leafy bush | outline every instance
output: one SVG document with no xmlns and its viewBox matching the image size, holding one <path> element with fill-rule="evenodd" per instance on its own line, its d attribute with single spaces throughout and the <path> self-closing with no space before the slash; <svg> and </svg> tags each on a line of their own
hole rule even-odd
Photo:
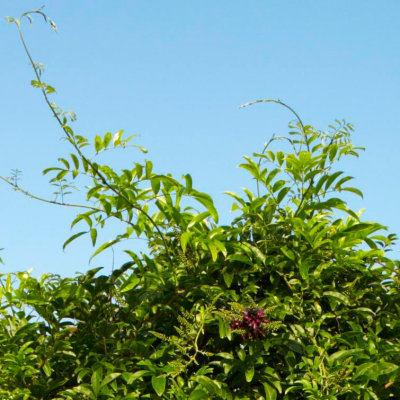
<svg viewBox="0 0 400 400">
<path fill-rule="evenodd" d="M 96 137 L 93 143 L 71 130 L 70 117 L 48 99 L 54 89 L 42 81 L 41 65 L 35 63 L 28 52 L 36 77 L 32 84 L 39 88 L 73 150 L 58 166 L 44 170 L 59 187 L 68 188 L 67 178 L 78 183 L 80 178 L 90 180 L 87 197 L 72 225 L 80 221 L 87 224 L 87 230 L 74 234 L 64 245 L 87 233 L 96 246 L 97 231 L 114 218 L 125 225 L 123 232 L 97 248 L 95 255 L 118 242 L 134 236 L 145 238 L 148 244 L 148 255 L 125 250 L 132 260 L 106 276 L 94 269 L 73 278 L 63 278 L 49 273 L 36 280 L 28 273 L 6 274 L 1 277 L 0 346 L 0 398 L 5 399 L 257 399 L 344 399 L 377 399 L 400 398 L 400 328 L 399 263 L 387 257 L 396 236 L 381 233 L 386 229 L 378 223 L 362 221 L 360 215 L 349 208 L 341 196 L 342 192 L 362 193 L 347 184 L 351 178 L 335 168 L 341 157 L 357 156 L 359 150 L 351 142 L 352 126 L 338 121 L 325 132 L 304 124 L 292 109 L 278 100 L 266 100 L 289 108 L 296 118 L 286 137 L 272 138 L 259 153 L 245 159 L 241 165 L 256 181 L 256 192 L 244 188 L 244 195 L 228 192 L 238 216 L 227 226 L 218 224 L 218 214 L 210 196 L 194 189 L 189 174 L 181 180 L 154 172 L 150 160 L 119 171 L 88 156 L 88 148 L 96 154 L 110 148 L 125 147 L 133 138 L 124 139 L 121 131 Z M 18 187 L 13 180 L 1 177 L 16 189 L 31 197 L 38 197 Z M 20 20 L 9 18 L 15 23 L 21 33 Z M 62 195 L 58 204 L 67 205 Z"/>
</svg>

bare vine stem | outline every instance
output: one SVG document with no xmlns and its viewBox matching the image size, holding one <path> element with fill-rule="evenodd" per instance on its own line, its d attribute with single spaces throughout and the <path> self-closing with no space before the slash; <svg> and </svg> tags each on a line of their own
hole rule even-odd
<svg viewBox="0 0 400 400">
<path fill-rule="evenodd" d="M 294 109 L 285 103 L 278 99 L 261 99 L 253 101 L 244 104 L 239 107 L 242 108 L 250 106 L 254 104 L 261 103 L 273 103 L 278 104 L 286 108 L 295 116 L 299 123 L 301 127 L 303 133 L 305 136 L 305 127 L 300 117 Z"/>
<path fill-rule="evenodd" d="M 296 111 L 291 107 L 287 104 L 278 99 L 261 99 L 249 102 L 242 105 L 238 108 L 243 108 L 259 103 L 274 103 L 282 106 L 289 110 L 296 118 L 301 128 L 307 150 L 310 151 L 310 149 L 306 132 L 304 123 Z M 313 178 L 311 178 L 310 183 L 308 187 L 304 193 L 303 192 L 301 198 L 300 203 L 295 213 L 296 217 L 300 211 L 303 204 L 308 193 L 312 187 L 314 182 Z M 272 138 L 264 147 L 262 154 L 264 154 L 270 143 L 276 139 Z M 257 179 L 257 191 L 258 197 L 260 196 L 259 191 L 259 182 Z M 295 148 L 293 143 L 289 140 L 293 147 L 297 156 L 297 152 Z"/>
</svg>

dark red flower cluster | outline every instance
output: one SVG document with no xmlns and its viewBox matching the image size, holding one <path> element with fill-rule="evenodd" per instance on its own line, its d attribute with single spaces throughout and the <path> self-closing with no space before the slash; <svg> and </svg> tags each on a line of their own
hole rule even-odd
<svg viewBox="0 0 400 400">
<path fill-rule="evenodd" d="M 254 339 L 258 338 L 266 333 L 265 324 L 269 324 L 269 320 L 265 316 L 264 310 L 256 308 L 246 308 L 242 313 L 242 319 L 233 319 L 230 325 L 230 330 L 238 330 L 246 332 L 242 335 L 243 339 Z"/>
</svg>

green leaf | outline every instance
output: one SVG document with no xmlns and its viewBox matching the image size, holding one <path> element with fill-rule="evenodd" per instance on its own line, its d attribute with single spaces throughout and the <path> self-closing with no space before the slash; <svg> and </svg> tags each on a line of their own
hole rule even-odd
<svg viewBox="0 0 400 400">
<path fill-rule="evenodd" d="M 234 358 L 233 354 L 225 352 L 220 352 L 222 353 L 217 353 L 216 356 L 221 357 L 225 359 L 229 359 L 233 360 L 235 357 Z"/>
<path fill-rule="evenodd" d="M 276 159 L 278 163 L 279 166 L 282 166 L 283 163 L 285 158 L 285 154 L 281 151 L 277 151 L 276 154 Z"/>
<path fill-rule="evenodd" d="M 217 224 L 218 222 L 218 214 L 213 202 L 212 198 L 208 195 L 207 194 L 195 191 L 192 191 L 191 195 L 194 198 L 203 205 L 204 205 L 209 212 L 211 216 L 214 220 Z"/>
<path fill-rule="evenodd" d="M 263 385 L 265 392 L 266 398 L 265 396 L 266 400 L 276 400 L 277 398 L 277 393 L 276 389 L 272 387 L 272 386 L 265 382 L 264 381 Z"/>
<path fill-rule="evenodd" d="M 140 278 L 139 278 L 133 274 L 129 277 L 129 278 L 123 285 L 120 290 L 121 294 L 122 293 L 129 291 L 137 286 L 140 281 Z"/>
<path fill-rule="evenodd" d="M 305 261 L 302 261 L 299 266 L 299 271 L 302 278 L 303 279 L 307 279 L 309 274 L 310 264 Z"/>
<path fill-rule="evenodd" d="M 254 375 L 254 366 L 250 366 L 246 368 L 245 373 L 246 382 L 250 383 L 253 379 Z"/>
<path fill-rule="evenodd" d="M 145 148 L 141 146 L 137 145 L 133 146 L 135 147 L 141 151 L 141 152 L 145 154 L 148 153 L 148 150 Z"/>
<path fill-rule="evenodd" d="M 343 230 L 342 232 L 347 232 L 345 233 L 352 232 L 357 232 L 365 230 L 370 230 L 370 229 L 375 227 L 379 229 L 380 227 L 376 225 L 378 224 L 366 223 L 357 223 L 359 224 L 355 224 Z"/>
<path fill-rule="evenodd" d="M 55 88 L 47 84 L 43 84 L 45 85 L 45 90 L 46 94 L 51 94 L 56 92 Z"/>
<path fill-rule="evenodd" d="M 350 176 L 346 176 L 340 179 L 340 180 L 336 182 L 335 186 L 335 190 L 340 190 L 342 185 L 347 182 L 354 179 L 355 178 Z"/>
<path fill-rule="evenodd" d="M 290 193 L 290 187 L 283 187 L 285 188 L 281 189 L 277 196 L 277 203 L 279 204 L 284 198 L 287 194 L 289 191 Z"/>
<path fill-rule="evenodd" d="M 155 195 L 157 195 L 160 189 L 160 187 L 161 179 L 158 177 L 153 177 L 151 180 L 151 186 L 153 191 Z"/>
<path fill-rule="evenodd" d="M 63 170 L 59 172 L 54 178 L 49 181 L 51 182 L 57 182 L 62 180 L 69 172 L 68 170 Z"/>
<path fill-rule="evenodd" d="M 343 174 L 343 171 L 338 171 L 328 176 L 326 180 L 325 187 L 325 191 L 327 191 L 333 182 L 342 174 Z"/>
<path fill-rule="evenodd" d="M 107 132 L 104 136 L 103 140 L 104 148 L 107 148 L 110 143 L 112 139 L 112 134 L 109 132 Z"/>
<path fill-rule="evenodd" d="M 326 201 L 322 202 L 315 203 L 311 203 L 307 208 L 315 210 L 329 210 L 332 208 L 337 208 L 346 204 L 345 203 L 344 201 L 338 198 L 331 198 Z"/>
<path fill-rule="evenodd" d="M 128 385 L 130 385 L 135 381 L 143 377 L 148 376 L 152 373 L 148 370 L 140 370 L 133 373 L 127 372 L 122 373 L 122 377 Z"/>
<path fill-rule="evenodd" d="M 79 221 L 83 220 L 88 224 L 91 229 L 92 225 L 92 221 L 90 217 L 90 215 L 94 214 L 96 212 L 94 211 L 90 211 L 90 212 L 82 214 L 78 214 L 71 224 L 71 228 L 73 228 Z"/>
<path fill-rule="evenodd" d="M 277 181 L 276 181 L 272 187 L 272 189 L 271 189 L 273 193 L 274 193 L 281 189 L 286 183 L 287 182 L 283 180 L 279 180 Z M 278 201 L 277 201 L 278 203 L 280 202 Z M 285 194 L 286 196 L 286 193 Z"/>
<path fill-rule="evenodd" d="M 227 323 L 222 318 L 218 318 L 218 320 L 219 334 L 220 338 L 225 338 L 227 335 Z M 222 354 L 223 353 L 219 353 L 218 355 Z M 228 354 L 230 353 L 225 353 Z"/>
<path fill-rule="evenodd" d="M 116 238 L 118 239 L 110 240 L 104 243 L 91 255 L 90 260 L 91 260 L 97 255 L 109 247 L 119 242 L 120 242 L 121 239 L 120 238 Z"/>
<path fill-rule="evenodd" d="M 252 174 L 254 178 L 259 179 L 260 175 L 260 172 L 258 166 L 253 162 L 251 163 L 245 163 L 239 164 L 239 167 L 246 170 Z"/>
<path fill-rule="evenodd" d="M 135 166 L 136 175 L 140 180 L 142 179 L 143 169 L 143 165 L 142 165 L 138 163 L 136 163 Z"/>
<path fill-rule="evenodd" d="M 348 297 L 341 293 L 334 291 L 327 291 L 322 294 L 325 296 L 331 297 L 340 303 L 344 303 L 344 304 L 348 305 L 349 301 Z"/>
<path fill-rule="evenodd" d="M 154 390 L 157 394 L 157 395 L 161 397 L 163 394 L 165 390 L 166 384 L 166 377 L 162 375 L 157 377 L 156 376 L 152 376 L 151 382 Z"/>
<path fill-rule="evenodd" d="M 210 216 L 209 210 L 199 214 L 194 217 L 188 225 L 188 229 L 189 229 L 200 222 L 204 220 L 208 217 Z"/>
<path fill-rule="evenodd" d="M 244 255 L 238 254 L 231 254 L 226 258 L 231 261 L 235 261 L 251 266 L 253 266 L 253 263 L 249 257 Z"/>
<path fill-rule="evenodd" d="M 314 190 L 314 194 L 320 194 L 321 189 L 324 184 L 329 177 L 329 175 L 325 174 L 319 179 L 315 186 Z"/>
<path fill-rule="evenodd" d="M 56 167 L 49 167 L 51 168 L 47 168 L 43 170 L 42 174 L 45 175 L 50 172 L 53 171 L 58 171 L 62 170 L 62 168 Z"/>
<path fill-rule="evenodd" d="M 184 176 L 186 185 L 186 189 L 187 193 L 190 193 L 192 190 L 192 179 L 191 175 L 187 174 L 185 175 Z"/>
<path fill-rule="evenodd" d="M 11 274 L 8 274 L 6 279 L 5 290 L 6 293 L 10 293 L 12 289 L 11 281 L 12 277 L 11 279 Z"/>
<path fill-rule="evenodd" d="M 385 375 L 390 374 L 399 369 L 399 366 L 395 364 L 388 362 L 384 361 L 380 361 L 378 364 L 379 375 Z"/>
<path fill-rule="evenodd" d="M 210 392 L 214 394 L 220 394 L 221 392 L 220 387 L 221 389 L 221 384 L 219 381 L 211 379 L 204 375 L 199 375 L 201 376 L 196 375 L 193 379 L 194 380 L 203 386 Z M 213 398 L 213 396 L 210 397 Z"/>
<path fill-rule="evenodd" d="M 190 393 L 189 400 L 208 400 L 209 398 L 209 394 L 202 390 L 199 390 L 197 389 Z"/>
<path fill-rule="evenodd" d="M 210 251 L 212 256 L 212 260 L 215 261 L 217 260 L 219 251 L 220 251 L 218 247 L 217 247 L 213 241 L 210 241 L 207 245 Z"/>
<path fill-rule="evenodd" d="M 151 161 L 147 160 L 145 164 L 145 175 L 148 180 L 150 178 L 152 173 L 153 165 Z"/>
<path fill-rule="evenodd" d="M 19 20 L 14 19 L 16 18 L 11 17 L 7 17 L 9 16 L 5 17 L 7 23 L 17 23 L 17 20 L 19 23 Z M 19 26 L 20 26 L 20 24 L 16 24 Z"/>
<path fill-rule="evenodd" d="M 103 373 L 101 367 L 97 369 L 92 373 L 91 382 L 91 384 L 93 392 L 95 395 L 96 397 L 98 394 L 100 389 L 100 385 L 102 378 Z"/>
<path fill-rule="evenodd" d="M 330 145 L 329 154 L 329 158 L 330 162 L 334 162 L 332 161 L 334 160 L 338 150 L 338 145 L 337 143 L 333 143 Z"/>
<path fill-rule="evenodd" d="M 266 260 L 266 255 L 256 246 L 254 246 L 249 243 L 244 242 L 242 243 L 245 247 L 249 248 L 258 261 L 262 263 L 263 264 L 265 264 Z"/>
<path fill-rule="evenodd" d="M 59 158 L 58 160 L 62 163 L 63 163 L 63 165 L 67 168 L 65 169 L 70 169 L 70 165 L 69 165 L 68 161 L 63 158 Z"/>
<path fill-rule="evenodd" d="M 180 241 L 183 252 L 186 252 L 187 244 L 193 234 L 193 232 L 183 232 L 180 237 Z"/>
<path fill-rule="evenodd" d="M 338 351 L 329 356 L 329 358 L 328 358 L 330 363 L 337 362 L 343 359 L 351 356 L 355 354 L 365 353 L 363 349 L 347 349 L 349 350 L 344 350 Z"/>
<path fill-rule="evenodd" d="M 362 364 L 358 367 L 354 376 L 354 380 L 361 376 L 365 376 L 369 379 L 374 379 L 378 376 L 378 372 L 377 363 L 369 362 Z"/>
<path fill-rule="evenodd" d="M 93 246 L 96 244 L 97 236 L 97 230 L 94 228 L 90 230 L 90 234 Z"/>
<path fill-rule="evenodd" d="M 243 206 L 247 205 L 246 204 L 246 203 L 240 196 L 233 192 L 227 191 L 225 191 L 224 194 L 226 194 L 232 197 L 236 200 Z"/>
<path fill-rule="evenodd" d="M 43 367 L 42 367 L 44 372 L 47 377 L 50 377 L 52 372 L 51 366 L 50 365 L 49 360 L 46 360 L 43 365 Z"/>
<path fill-rule="evenodd" d="M 31 86 L 36 88 L 40 88 L 44 85 L 42 83 L 36 80 L 31 80 Z"/>
<path fill-rule="evenodd" d="M 227 287 L 230 288 L 231 285 L 234 277 L 234 274 L 231 272 L 226 272 L 224 273 L 223 274 L 223 278 Z"/>
<path fill-rule="evenodd" d="M 284 255 L 288 258 L 293 261 L 295 261 L 295 254 L 289 249 L 285 246 L 281 247 L 281 250 Z"/>
<path fill-rule="evenodd" d="M 237 349 L 237 353 L 240 360 L 243 361 L 246 359 L 246 353 L 242 348 L 238 350 Z"/>
<path fill-rule="evenodd" d="M 114 372 L 116 373 L 111 373 L 107 375 L 106 376 L 102 381 L 100 385 L 100 389 L 101 388 L 117 378 L 117 377 L 121 375 L 121 373 Z"/>
<path fill-rule="evenodd" d="M 101 138 L 100 136 L 96 136 L 94 142 L 94 146 L 97 153 L 101 151 L 103 147 L 103 143 Z"/>
<path fill-rule="evenodd" d="M 113 140 L 113 146 L 116 147 L 119 145 L 120 145 L 121 141 L 122 133 L 123 135 L 123 130 L 120 130 L 114 135 Z"/>
<path fill-rule="evenodd" d="M 268 185 L 270 184 L 277 174 L 281 172 L 281 169 L 277 168 L 273 170 L 267 175 L 267 176 L 265 180 L 265 184 Z"/>
<path fill-rule="evenodd" d="M 63 246 L 63 250 L 74 240 L 79 237 L 89 232 L 87 231 L 83 231 L 73 235 L 64 242 Z"/>
</svg>

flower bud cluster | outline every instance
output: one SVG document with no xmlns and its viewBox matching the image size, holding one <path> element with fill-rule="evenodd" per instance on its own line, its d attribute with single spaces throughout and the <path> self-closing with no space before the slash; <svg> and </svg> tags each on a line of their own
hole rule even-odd
<svg viewBox="0 0 400 400">
<path fill-rule="evenodd" d="M 253 340 L 265 335 L 266 331 L 265 325 L 269 323 L 269 320 L 265 316 L 264 310 L 256 308 L 246 308 L 242 313 L 241 319 L 233 319 L 230 324 L 230 330 L 237 330 L 243 332 L 242 337 L 244 339 L 249 339 Z"/>
</svg>

